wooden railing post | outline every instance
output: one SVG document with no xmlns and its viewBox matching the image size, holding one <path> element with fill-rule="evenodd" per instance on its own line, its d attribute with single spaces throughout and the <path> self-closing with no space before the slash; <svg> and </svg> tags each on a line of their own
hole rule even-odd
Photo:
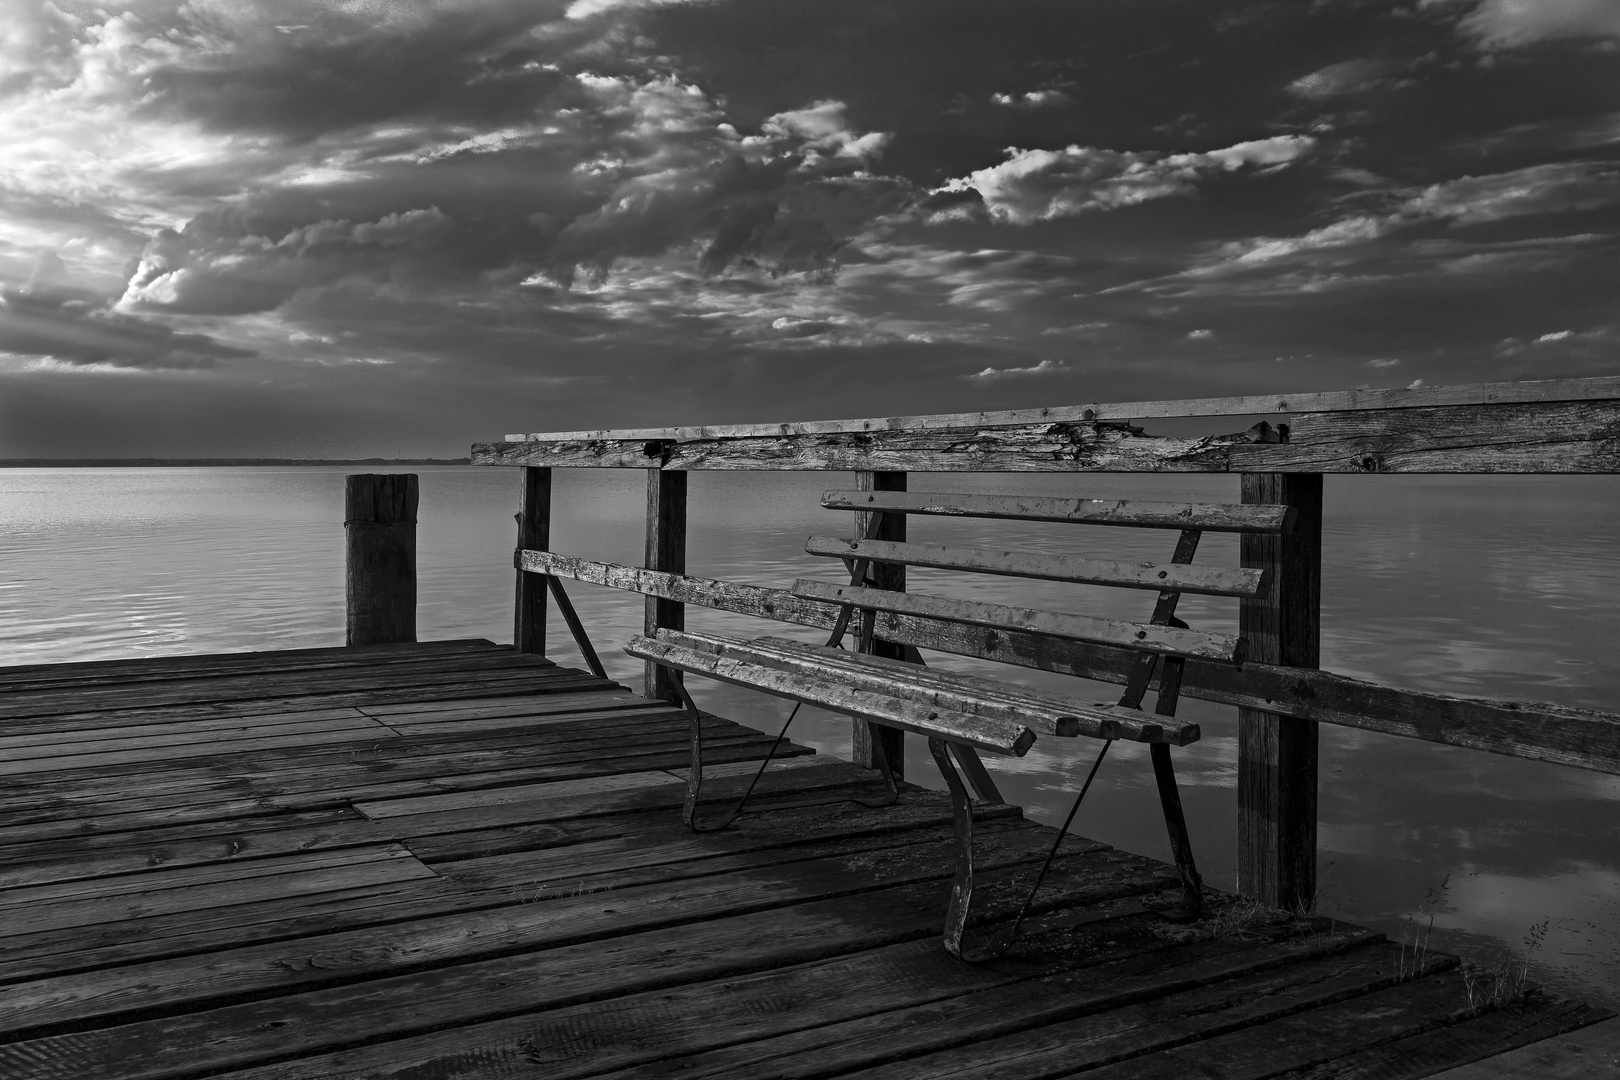
<svg viewBox="0 0 1620 1080">
<path fill-rule="evenodd" d="M 414 474 L 358 474 L 345 477 L 346 607 L 346 645 L 353 646 L 416 641 L 416 525 L 419 497 L 418 477 Z"/>
<path fill-rule="evenodd" d="M 1317 723 L 1258 710 L 1239 709 L 1238 818 L 1238 887 L 1240 894 L 1271 906 L 1295 910 L 1314 907 L 1316 884 L 1317 780 Z M 1298 516 L 1293 530 L 1282 535 L 1243 534 L 1240 542 L 1242 566 L 1272 570 L 1272 585 L 1267 599 L 1240 603 L 1240 634 L 1249 640 L 1249 659 L 1262 663 L 1314 668 L 1319 666 L 1320 606 L 1323 481 L 1321 474 L 1252 473 L 1242 475 L 1242 502 L 1293 506 Z"/>
<path fill-rule="evenodd" d="M 685 574 L 687 519 L 687 472 L 648 469 L 645 557 L 644 567 L 674 574 Z M 685 606 L 682 602 L 649 596 L 645 600 L 644 632 L 650 636 L 659 628 L 683 630 L 685 626 Z M 680 698 L 672 680 L 678 676 L 652 662 L 647 662 L 645 672 L 645 696 L 651 699 L 679 702 Z"/>
<path fill-rule="evenodd" d="M 518 516 L 517 550 L 549 550 L 552 469 L 544 467 L 524 467 Z M 520 568 L 516 572 L 514 615 L 514 647 L 517 652 L 544 655 L 546 646 L 547 591 L 545 577 L 527 573 Z"/>
<path fill-rule="evenodd" d="M 874 740 L 881 739 L 885 755 L 896 779 L 902 778 L 904 770 L 904 734 L 901 730 L 861 720 L 853 720 L 852 761 L 868 769 L 877 767 L 872 745 Z M 864 471 L 856 473 L 857 489 L 869 491 L 907 491 L 907 473 L 903 471 Z M 875 563 L 868 574 L 875 588 L 904 592 L 907 585 L 904 565 Z M 875 539 L 904 542 L 907 536 L 906 516 L 902 514 L 886 514 Z M 875 655 L 903 659 L 904 649 L 900 646 L 880 641 L 874 644 Z M 857 512 L 854 516 L 854 536 L 866 536 L 871 514 Z"/>
</svg>

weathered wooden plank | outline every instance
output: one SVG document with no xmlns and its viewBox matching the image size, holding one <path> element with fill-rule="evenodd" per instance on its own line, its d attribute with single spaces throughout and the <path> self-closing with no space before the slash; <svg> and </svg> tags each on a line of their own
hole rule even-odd
<svg viewBox="0 0 1620 1080">
<path fill-rule="evenodd" d="M 866 558 L 879 562 L 1008 576 L 1143 589 L 1241 597 L 1265 596 L 1268 577 L 1264 570 L 1178 564 L 1131 563 L 1074 556 L 1050 555 L 916 543 L 902 543 L 829 536 L 810 536 L 804 548 L 808 554 L 844 558 Z"/>
<path fill-rule="evenodd" d="M 8 733 L 27 731 L 22 722 L 43 716 L 62 726 L 105 725 L 106 718 L 141 714 L 139 710 L 180 709 L 188 705 L 209 706 L 201 715 L 221 715 L 235 703 L 252 703 L 257 713 L 284 707 L 289 701 L 306 701 L 318 707 L 333 707 L 333 699 L 343 695 L 375 693 L 388 697 L 407 690 L 439 694 L 447 684 L 508 684 L 508 695 L 527 685 L 540 692 L 550 689 L 579 689 L 592 684 L 592 676 L 533 660 L 527 664 L 498 663 L 481 668 L 439 669 L 427 663 L 390 672 L 335 676 L 321 680 L 295 677 L 203 679 L 144 686 L 121 693 L 114 688 L 19 693 L 5 697 L 0 723 Z M 184 712 L 159 719 L 184 719 Z"/>
<path fill-rule="evenodd" d="M 176 916 L 154 916 L 123 923 L 8 938 L 0 970 L 0 983 L 211 951 L 510 904 L 511 894 L 494 898 L 432 878 L 404 883 L 281 898 Z M 908 832 L 946 825 L 952 820 L 948 800 L 940 793 L 916 791 L 900 805 L 875 811 L 846 801 L 750 813 L 725 833 L 703 838 L 716 854 L 779 848 L 792 849 L 809 840 Z M 629 836 L 654 845 L 659 838 L 687 835 L 673 816 L 639 815 L 542 824 L 510 825 L 498 830 L 447 831 L 446 815 L 417 815 L 398 823 L 413 833 L 407 844 L 424 862 L 454 865 L 495 854 L 570 847 Z M 701 862 L 661 868 L 656 852 L 649 854 L 639 882 L 624 872 L 620 884 L 647 883 L 705 871 Z M 1019 816 L 1014 806 L 976 807 L 975 821 L 1005 820 Z M 528 902 L 560 890 L 531 888 L 516 899 Z M 1089 845 L 1071 842 L 1071 851 L 1088 850 Z M 385 832 L 394 822 L 374 825 Z M 675 856 L 668 863 L 689 861 Z"/>
<path fill-rule="evenodd" d="M 886 494 L 843 489 L 826 490 L 820 504 L 827 509 L 862 511 L 876 508 L 894 513 L 1152 528 L 1187 529 L 1227 532 L 1282 532 L 1291 527 L 1292 517 L 1287 507 L 1035 496 L 920 492 Z"/>
<path fill-rule="evenodd" d="M 1487 404 L 1343 413 L 1322 413 L 1296 416 L 1288 443 L 1269 446 L 1233 446 L 1229 453 L 1233 471 L 1368 473 L 1438 472 L 1459 473 L 1608 473 L 1620 470 L 1620 402 L 1591 401 L 1536 404 L 1492 405 Z"/>
<path fill-rule="evenodd" d="M 1458 1022 L 1470 1013 L 1461 975 L 1453 969 L 1368 994 L 1284 1016 L 1267 1023 L 1192 1041 L 1184 1039 L 1185 1045 L 1105 1066 L 1089 1074 L 1100 1080 L 1179 1080 L 1189 1075 L 1217 1075 L 1226 1080 L 1258 1080 L 1305 1069 L 1383 1043 Z M 1195 1019 L 1174 1021 L 1169 1028 L 1197 1026 Z"/>
<path fill-rule="evenodd" d="M 912 594 L 896 594 L 801 578 L 791 590 L 795 596 L 831 603 L 850 603 L 861 608 L 980 626 L 999 631 L 1010 630 L 1128 647 L 1137 650 L 1234 662 L 1244 658 L 1244 640 L 1215 633 L 983 602 Z"/>
<path fill-rule="evenodd" d="M 237 875 L 227 880 L 86 899 L 60 900 L 50 904 L 8 909 L 0 927 L 0 938 L 51 930 L 129 920 L 150 915 L 201 910 L 297 893 L 325 892 L 362 885 L 434 877 L 433 872 L 414 858 L 407 849 L 394 844 L 371 851 L 359 850 L 315 854 L 304 860 L 286 857 L 242 864 Z"/>
<path fill-rule="evenodd" d="M 346 608 L 346 645 L 364 645 L 416 641 L 416 527 L 419 491 L 417 474 L 362 474 L 345 476 Z"/>
<path fill-rule="evenodd" d="M 949 472 L 1261 472 L 1606 473 L 1620 470 L 1620 402 L 1607 396 L 1599 400 L 1516 404 L 1479 404 L 1296 414 L 1285 440 L 1270 425 L 1231 435 L 1192 439 L 1154 436 L 1128 425 L 1109 422 L 1064 422 L 958 430 L 911 430 L 738 437 L 680 442 L 604 441 L 517 442 L 473 445 L 474 464 L 660 468 L 667 470 L 819 470 Z"/>
<path fill-rule="evenodd" d="M 542 1067 L 552 1080 L 607 1073 L 640 1065 L 655 1075 L 672 1075 L 696 1051 L 888 1013 L 1037 978 L 1044 973 L 1041 962 L 1015 958 L 992 965 L 965 965 L 950 958 L 933 942 L 908 942 L 870 951 L 763 972 L 511 1018 L 251 1071 L 240 1080 L 353 1080 L 363 1074 L 375 1080 L 401 1080 L 414 1075 L 436 1075 L 465 1062 L 489 1062 L 493 1070 L 518 1061 Z M 1158 939 L 1147 933 L 1131 934 L 1119 920 L 1098 927 L 1077 929 L 1066 965 L 1079 967 L 1090 977 L 1068 977 L 1071 986 L 1115 985 L 1139 975 L 1157 959 L 1176 965 L 1167 979 L 1214 979 L 1226 969 L 1212 951 L 1231 951 L 1229 944 L 1195 945 L 1167 959 Z M 1278 961 L 1269 946 L 1255 965 Z M 737 1071 L 731 1075 L 770 1075 Z"/>
<path fill-rule="evenodd" d="M 113 748 L 126 742 L 160 744 L 164 741 L 179 742 L 194 741 L 198 738 L 228 738 L 236 735 L 273 734 L 303 730 L 380 727 L 382 722 L 355 708 L 311 713 L 300 712 L 177 722 L 112 726 L 101 728 L 75 727 L 58 731 L 36 731 L 28 734 L 0 735 L 0 757 L 10 757 L 36 750 L 49 750 L 55 753 L 70 752 L 75 748 Z"/>
<path fill-rule="evenodd" d="M 433 876 L 402 881 L 388 881 L 318 892 L 275 895 L 238 904 L 8 937 L 0 957 L 0 983 L 16 983 L 265 943 L 492 907 L 490 899 Z"/>
<path fill-rule="evenodd" d="M 1198 699 L 1513 756 L 1620 774 L 1620 715 L 1541 702 L 1514 702 L 1446 695 L 1391 687 L 1328 672 L 1247 662 L 1241 668 L 1193 659 L 1186 663 L 1181 693 Z M 1124 683 L 1135 660 L 1131 649 L 1057 640 L 1040 635 L 949 624 L 890 613 L 878 615 L 877 634 L 891 641 L 1114 683 Z M 838 614 L 837 605 L 799 598 L 784 590 L 702 578 L 652 574 L 635 568 L 539 552 L 525 552 L 524 561 L 574 579 L 631 591 L 667 592 L 689 603 L 811 627 L 831 628 Z"/>
<path fill-rule="evenodd" d="M 1268 906 L 1308 910 L 1316 900 L 1316 870 L 1318 733 L 1316 722 L 1253 709 L 1238 710 L 1238 892 Z M 1247 474 L 1242 477 L 1242 498 L 1248 503 L 1290 506 L 1297 514 L 1295 529 L 1281 536 L 1245 535 L 1239 539 L 1243 565 L 1268 569 L 1276 585 L 1271 595 L 1240 603 L 1239 632 L 1249 640 L 1253 659 L 1285 667 L 1316 668 L 1319 663 L 1323 479 L 1320 475 Z"/>
<path fill-rule="evenodd" d="M 601 996 L 606 988 L 622 993 L 829 955 L 914 938 L 936 917 L 942 875 L 948 874 L 950 839 L 897 847 L 874 868 L 867 857 L 819 859 L 748 874 L 725 874 L 615 891 L 611 897 L 572 896 L 435 919 L 142 966 L 140 983 L 133 970 L 119 969 L 66 979 L 15 986 L 0 1004 L 0 1028 L 25 1033 L 40 1028 L 39 995 L 51 996 L 50 1023 L 69 1015 L 114 1019 L 126 1011 L 152 1015 L 160 1002 L 176 1005 L 298 986 L 302 993 L 0 1046 L 0 1068 L 20 1062 L 73 1062 L 83 1074 L 112 1079 L 161 1076 L 177 1067 L 219 1069 L 345 1045 L 360 1031 L 372 1039 Z M 1103 850 L 1061 859 L 1067 881 L 1053 890 L 1056 900 L 1069 903 L 1156 890 L 1165 879 L 1162 867 Z M 1043 853 L 1040 829 L 996 834 L 986 865 L 1002 868 L 985 876 L 1002 882 Z M 61 999 L 76 990 L 81 1010 L 70 1010 Z M 384 980 L 352 983 L 357 976 L 397 973 Z M 1005 912 L 1008 898 L 997 896 L 989 907 Z M 454 967 L 428 967 L 449 958 Z M 806 941 L 806 927 L 822 932 Z M 1077 871 L 1091 879 L 1073 884 Z M 794 919 L 779 916 L 792 905 Z"/>
<path fill-rule="evenodd" d="M 896 431 L 741 438 L 685 442 L 538 442 L 475 444 L 471 450 L 474 464 L 633 468 L 661 468 L 667 471 L 724 470 L 830 470 L 864 472 L 996 472 L 1165 471 L 1218 472 L 1227 470 L 1229 442 L 1224 439 L 1150 438 L 1113 425 L 1088 423 L 1059 423 L 957 431 Z"/>
<path fill-rule="evenodd" d="M 109 877 L 80 878 L 0 889 L 0 918 L 13 919 L 20 908 L 49 906 L 108 897 L 123 899 L 151 893 L 312 870 L 328 869 L 343 865 L 415 858 L 405 847 L 379 842 L 375 834 L 368 845 L 349 844 L 344 855 L 335 855 L 332 849 L 295 851 L 274 855 L 265 854 L 224 864 L 217 862 L 185 866 L 172 865 Z"/>
<path fill-rule="evenodd" d="M 1074 405 L 1027 409 L 844 420 L 630 429 L 607 429 L 506 435 L 506 441 L 682 441 L 748 437 L 870 432 L 893 430 L 968 429 L 1072 421 L 1128 420 L 1158 417 L 1231 416 L 1394 409 L 1433 406 L 1610 399 L 1620 399 L 1620 377 L 1589 378 L 1335 391 Z"/>
<path fill-rule="evenodd" d="M 1612 1019 L 1613 1012 L 1537 993 L 1486 1014 L 1320 1064 L 1298 1075 L 1299 1080 L 1411 1080 L 1429 1076 L 1437 1080 L 1593 1080 L 1620 1075 L 1620 1020 Z M 1472 1063 L 1449 1068 L 1464 1060 Z"/>
<path fill-rule="evenodd" d="M 1104 703 L 1085 704 L 985 677 L 955 673 L 894 660 L 770 637 L 740 641 L 713 635 L 683 634 L 676 644 L 721 656 L 732 655 L 749 662 L 790 672 L 830 674 L 847 685 L 974 715 L 993 716 L 1058 737 L 1078 736 L 1186 745 L 1197 740 L 1200 732 L 1197 724 Z"/>
<path fill-rule="evenodd" d="M 811 671 L 789 672 L 752 663 L 737 656 L 695 650 L 670 641 L 637 636 L 628 641 L 624 650 L 633 656 L 744 687 L 935 738 L 966 743 L 980 749 L 1004 755 L 1023 756 L 1037 736 L 1025 725 L 993 716 L 963 713 L 850 685 L 848 681 Z"/>
<path fill-rule="evenodd" d="M 0 666 L 0 695 L 17 691 L 115 684 L 120 685 L 234 674 L 369 668 L 508 652 L 510 648 L 484 639 L 449 640 L 369 646 L 142 657 L 130 659 Z"/>
<path fill-rule="evenodd" d="M 8 755 L 0 763 L 0 776 L 27 776 L 53 772 L 98 769 L 107 765 L 167 761 L 249 753 L 259 750 L 325 745 L 347 745 L 369 749 L 379 741 L 401 738 L 383 725 L 375 723 L 336 730 L 300 730 L 295 734 L 266 735 L 175 745 L 144 746 L 138 739 L 129 747 L 102 751 L 78 750 L 63 755 L 30 757 Z"/>
<path fill-rule="evenodd" d="M 1394 958 L 1364 931 L 1337 939 L 1324 935 L 1234 945 L 1215 941 L 966 993 L 938 1003 L 865 1016 L 679 1059 L 606 1074 L 616 1080 L 672 1074 L 702 1080 L 731 1076 L 767 1076 L 787 1080 L 836 1075 L 872 1080 L 918 1080 L 948 1077 L 1005 1079 L 1062 1076 L 1123 1056 L 1187 1040 L 1187 1028 L 1209 1030 L 1267 1019 L 1325 1001 L 1391 984 L 1396 978 Z"/>
<path fill-rule="evenodd" d="M 50 730 L 55 723 L 99 727 L 122 722 L 169 722 L 196 718 L 358 707 L 367 708 L 373 705 L 468 698 L 477 696 L 508 697 L 525 693 L 542 694 L 595 688 L 622 690 L 626 687 L 569 669 L 561 669 L 556 675 L 539 671 L 494 671 L 455 676 L 452 681 L 422 677 L 404 677 L 395 682 L 385 681 L 359 689 L 307 688 L 263 696 L 246 694 L 229 701 L 209 701 L 206 694 L 184 705 L 159 702 L 131 708 L 111 708 L 100 702 L 93 708 L 67 702 L 62 713 L 35 713 L 16 722 L 1 721 L 7 731 L 20 732 Z"/>
<path fill-rule="evenodd" d="M 38 735 L 20 737 L 34 741 L 24 745 L 0 737 L 0 775 L 7 764 L 39 759 L 86 756 L 93 757 L 120 751 L 149 751 L 126 760 L 160 760 L 169 749 L 178 757 L 200 756 L 191 752 L 207 745 L 217 754 L 221 747 L 241 747 L 242 752 L 251 752 L 255 745 L 301 745 L 332 740 L 323 736 L 343 736 L 356 741 L 372 736 L 395 737 L 396 733 L 383 723 L 362 715 L 343 720 L 238 726 L 198 731 L 174 731 L 166 727 L 152 731 L 124 728 L 119 731 L 137 730 L 138 734 L 96 738 L 83 736 L 93 733 L 77 733 L 82 737 L 51 742 L 37 741 L 49 737 Z"/>
</svg>

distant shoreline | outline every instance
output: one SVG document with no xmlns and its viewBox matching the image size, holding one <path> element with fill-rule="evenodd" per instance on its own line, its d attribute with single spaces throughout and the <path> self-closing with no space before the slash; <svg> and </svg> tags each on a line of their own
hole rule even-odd
<svg viewBox="0 0 1620 1080">
<path fill-rule="evenodd" d="M 347 459 L 246 458 L 34 458 L 0 459 L 0 468 L 46 468 L 171 467 L 292 466 L 346 466 L 471 465 L 470 457 L 455 458 L 403 458 L 397 459 L 375 458 Z"/>
</svg>

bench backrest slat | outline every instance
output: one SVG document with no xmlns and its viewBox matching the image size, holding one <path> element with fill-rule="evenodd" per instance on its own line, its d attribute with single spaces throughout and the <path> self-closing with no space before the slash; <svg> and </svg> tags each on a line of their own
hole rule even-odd
<svg viewBox="0 0 1620 1080">
<path fill-rule="evenodd" d="M 828 509 L 1004 519 L 1155 528 L 1198 529 L 1207 531 L 1281 533 L 1291 529 L 1295 514 L 1291 507 L 1270 505 L 1181 503 L 1029 496 L 912 492 L 881 492 L 839 489 L 824 492 L 821 505 Z"/>
<path fill-rule="evenodd" d="M 1241 663 L 1245 647 L 1243 639 L 1208 632 L 974 601 L 895 592 L 802 579 L 792 589 L 794 596 L 870 609 L 1001 629 L 1010 629 L 1172 655 Z"/>
<path fill-rule="evenodd" d="M 1131 563 L 1070 556 L 1047 555 L 829 536 L 811 536 L 806 543 L 806 553 L 821 556 L 868 559 L 920 567 L 961 570 L 989 574 L 1143 589 L 1255 598 L 1265 597 L 1268 581 L 1266 570 L 1177 564 Z"/>
</svg>

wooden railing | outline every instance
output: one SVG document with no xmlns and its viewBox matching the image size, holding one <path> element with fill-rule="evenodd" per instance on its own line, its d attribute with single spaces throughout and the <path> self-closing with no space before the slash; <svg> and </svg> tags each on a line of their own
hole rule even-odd
<svg viewBox="0 0 1620 1080">
<path fill-rule="evenodd" d="M 1241 893 L 1278 906 L 1297 907 L 1315 894 L 1317 724 L 1321 722 L 1620 774 L 1620 715 L 1542 703 L 1509 702 L 1401 690 L 1319 670 L 1323 473 L 1611 473 L 1620 471 L 1620 378 L 1590 379 L 1072 406 L 1003 412 L 799 423 L 526 434 L 472 447 L 473 463 L 524 467 L 514 641 L 525 651 L 545 650 L 546 574 L 555 573 L 563 556 L 547 555 L 552 467 L 645 468 L 648 474 L 645 569 L 607 568 L 575 559 L 569 577 L 646 593 L 645 629 L 683 628 L 686 603 L 831 627 L 838 608 L 776 590 L 684 576 L 688 470 L 846 470 L 867 490 L 904 491 L 908 472 L 1239 472 L 1242 502 L 1290 505 L 1297 517 L 1288 537 L 1244 536 L 1241 564 L 1273 572 L 1271 598 L 1240 604 L 1240 632 L 1250 643 L 1250 660 L 1241 669 L 1189 660 L 1180 693 L 1239 707 L 1238 884 Z M 1053 642 L 1030 635 L 961 630 L 956 641 L 897 613 L 879 616 L 877 634 L 894 647 L 921 645 L 1114 683 L 1124 683 L 1133 657 L 1129 649 Z M 1134 421 L 1194 416 L 1261 418 L 1236 434 L 1192 438 L 1156 436 Z M 646 694 L 673 700 L 667 674 L 648 664 Z M 904 567 L 886 566 L 885 588 L 904 590 Z M 904 516 L 891 514 L 883 539 L 904 539 Z M 871 755 L 857 743 L 857 762 Z"/>
</svg>

